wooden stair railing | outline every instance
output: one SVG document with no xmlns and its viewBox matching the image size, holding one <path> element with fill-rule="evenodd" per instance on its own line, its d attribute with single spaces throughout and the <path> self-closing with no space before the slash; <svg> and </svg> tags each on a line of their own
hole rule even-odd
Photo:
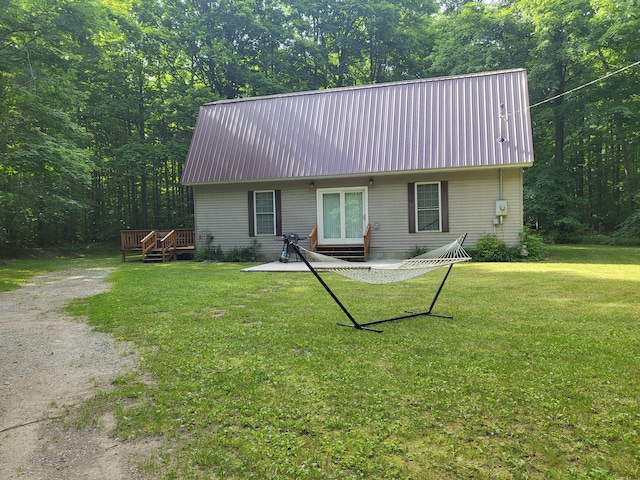
<svg viewBox="0 0 640 480">
<path fill-rule="evenodd" d="M 309 250 L 314 252 L 318 244 L 318 229 L 317 225 L 315 225 L 309 235 L 309 236 L 310 245 Z"/>
<path fill-rule="evenodd" d="M 364 260 L 366 263 L 369 250 L 370 242 L 370 224 L 367 224 L 363 238 L 363 252 Z"/>
<path fill-rule="evenodd" d="M 340 244 L 334 245 L 318 245 L 318 226 L 314 226 L 309 236 L 310 246 L 310 251 L 320 251 L 325 254 L 335 256 L 339 258 L 348 259 L 356 261 L 367 261 L 368 256 L 370 249 L 370 241 L 371 231 L 370 224 L 367 224 L 363 236 L 363 244 L 359 245 L 357 244 L 353 245 L 349 244 L 344 245 Z"/>
<path fill-rule="evenodd" d="M 160 242 L 162 254 L 162 262 L 169 261 L 175 256 L 176 246 L 176 238 L 177 238 L 175 230 L 171 230 L 168 234 L 161 239 Z"/>
<path fill-rule="evenodd" d="M 157 248 L 157 231 L 153 230 L 146 236 L 141 240 L 142 254 L 144 260 L 147 256 L 151 250 Z"/>
</svg>

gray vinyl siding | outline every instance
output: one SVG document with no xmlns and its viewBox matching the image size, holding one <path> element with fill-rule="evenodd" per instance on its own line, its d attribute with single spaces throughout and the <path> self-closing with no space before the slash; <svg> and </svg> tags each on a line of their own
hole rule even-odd
<svg viewBox="0 0 640 480">
<path fill-rule="evenodd" d="M 254 238 L 260 243 L 260 252 L 268 258 L 277 258 L 282 248 L 282 243 L 276 241 L 278 237 L 274 235 L 260 235 L 252 238 L 249 234 L 248 191 L 281 189 L 282 211 L 282 231 L 288 233 L 297 233 L 306 237 L 311 231 L 316 222 L 315 190 L 310 188 L 308 181 L 286 183 L 262 183 L 194 186 L 194 195 L 196 206 L 195 217 L 197 249 L 205 248 L 207 236 L 213 235 L 212 247 L 219 246 L 225 251 L 235 247 L 246 247 L 251 245 Z M 302 242 L 302 246 L 308 246 L 308 242 Z"/>
<path fill-rule="evenodd" d="M 236 246 L 249 246 L 248 237 L 248 220 L 247 193 L 229 186 L 198 186 L 194 190 L 196 238 L 196 248 L 201 249 L 207 247 L 207 237 L 214 236 L 210 246 L 219 245 L 226 249 Z"/>
<path fill-rule="evenodd" d="M 504 168 L 503 173 L 503 197 L 508 203 L 508 213 L 502 225 L 494 228 L 493 221 L 495 214 L 495 201 L 499 199 L 500 192 L 499 169 L 477 170 L 452 173 L 429 173 L 377 179 L 369 190 L 369 219 L 372 226 L 371 237 L 371 258 L 395 258 L 403 255 L 417 246 L 431 249 L 452 241 L 463 233 L 469 233 L 464 245 L 470 248 L 474 246 L 479 237 L 486 233 L 494 233 L 509 245 L 517 245 L 519 241 L 519 234 L 522 229 L 522 168 Z M 407 183 L 412 182 L 435 182 L 447 180 L 449 193 L 449 232 L 426 232 L 408 233 Z"/>
<path fill-rule="evenodd" d="M 316 189 L 364 186 L 368 187 L 368 208 L 371 231 L 371 258 L 401 258 L 416 246 L 434 248 L 454 240 L 462 233 L 469 233 L 465 245 L 471 249 L 480 236 L 486 233 L 494 233 L 509 245 L 518 245 L 523 216 L 522 197 L 522 168 L 503 168 L 502 179 L 502 198 L 508 201 L 508 213 L 502 225 L 494 226 L 495 203 L 500 197 L 500 169 L 477 169 L 461 171 L 419 173 L 371 177 L 318 179 L 313 181 L 315 188 L 310 188 L 310 179 L 286 181 L 194 186 L 194 196 L 196 204 L 196 226 L 197 248 L 205 248 L 207 235 L 213 235 L 212 246 L 220 245 L 225 251 L 235 247 L 249 246 L 252 241 L 248 232 L 248 217 L 247 192 L 253 190 L 280 189 L 282 197 L 282 231 L 307 236 L 317 222 Z M 409 182 L 430 182 L 447 181 L 449 193 L 449 232 L 427 232 L 409 233 L 407 187 Z M 257 236 L 262 252 L 267 258 L 276 259 L 282 246 L 275 236 Z M 369 178 L 373 178 L 373 185 L 369 186 Z M 306 247 L 308 240 L 300 243 Z"/>
</svg>

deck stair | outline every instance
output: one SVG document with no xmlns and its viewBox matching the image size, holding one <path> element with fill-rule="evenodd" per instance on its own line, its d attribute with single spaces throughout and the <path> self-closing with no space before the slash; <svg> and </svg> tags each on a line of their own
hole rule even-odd
<svg viewBox="0 0 640 480">
<path fill-rule="evenodd" d="M 157 263 L 170 261 L 173 259 L 173 255 L 169 256 L 163 256 L 162 250 L 158 248 L 154 248 L 145 255 L 143 259 L 143 263 Z"/>
<path fill-rule="evenodd" d="M 121 231 L 121 247 L 122 261 L 125 261 L 126 254 L 136 254 L 142 256 L 142 261 L 146 263 L 167 262 L 179 258 L 187 257 L 192 258 L 195 251 L 195 237 L 193 229 L 174 229 L 169 231 L 149 230 L 125 230 Z"/>
<path fill-rule="evenodd" d="M 338 258 L 343 260 L 355 262 L 366 262 L 369 253 L 370 241 L 370 225 L 366 226 L 363 236 L 363 243 L 359 244 L 349 244 L 327 245 L 318 243 L 318 228 L 316 224 L 309 235 L 310 250 L 322 254 Z"/>
<path fill-rule="evenodd" d="M 363 244 L 356 244 L 354 245 L 320 245 L 316 246 L 315 251 L 318 253 L 348 261 L 357 262 L 362 262 L 366 261 L 366 257 Z"/>
<path fill-rule="evenodd" d="M 145 263 L 162 263 L 170 261 L 174 258 L 175 254 L 174 249 L 170 248 L 163 251 L 161 240 L 165 236 L 167 232 L 158 232 L 158 237 L 156 241 L 156 246 L 147 251 L 143 256 L 142 261 Z"/>
</svg>

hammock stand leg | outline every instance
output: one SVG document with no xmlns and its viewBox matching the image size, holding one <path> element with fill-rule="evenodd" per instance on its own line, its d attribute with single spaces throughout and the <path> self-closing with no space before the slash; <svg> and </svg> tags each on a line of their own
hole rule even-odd
<svg viewBox="0 0 640 480">
<path fill-rule="evenodd" d="M 454 316 L 436 314 L 432 313 L 434 307 L 441 292 L 454 264 L 450 263 L 448 268 L 436 292 L 428 310 L 423 312 L 414 312 L 406 311 L 406 315 L 403 315 L 386 319 L 362 323 L 360 325 L 364 327 L 377 324 L 394 321 L 421 316 L 428 316 L 440 318 L 452 319 Z M 464 244 L 467 234 L 465 233 L 460 239 L 460 245 Z"/>
<path fill-rule="evenodd" d="M 406 311 L 407 314 L 390 318 L 379 320 L 361 323 L 360 326 L 363 327 L 389 322 L 396 321 L 419 316 L 430 316 L 434 317 L 452 319 L 452 316 L 431 313 L 443 288 L 453 266 L 453 264 L 450 264 L 436 292 L 428 310 L 423 312 L 414 312 Z"/>
<path fill-rule="evenodd" d="M 328 293 L 349 319 L 352 323 L 351 325 L 345 324 L 338 324 L 351 327 L 361 330 L 373 331 L 379 333 L 383 332 L 377 329 L 369 328 L 357 322 L 343 304 L 311 265 L 300 251 L 295 243 L 291 243 L 290 245 L 305 264 Z"/>
<path fill-rule="evenodd" d="M 324 281 L 300 251 L 295 243 L 290 243 L 291 246 L 297 254 L 336 303 L 341 309 L 351 322 L 351 324 L 337 323 L 341 326 L 352 327 L 361 330 L 366 330 L 381 333 L 381 330 L 370 328 L 370 326 L 388 322 L 396 321 L 421 316 L 428 316 L 452 319 L 452 316 L 431 313 L 448 277 L 454 264 L 450 264 L 436 292 L 428 310 L 423 312 L 411 312 L 407 311 L 405 315 L 398 316 L 380 320 L 358 323 L 334 293 Z"/>
</svg>

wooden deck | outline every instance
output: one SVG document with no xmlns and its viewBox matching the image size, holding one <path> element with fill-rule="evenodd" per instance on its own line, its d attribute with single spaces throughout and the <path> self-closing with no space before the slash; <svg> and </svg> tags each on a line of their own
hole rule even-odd
<svg viewBox="0 0 640 480">
<path fill-rule="evenodd" d="M 149 230 L 121 230 L 121 249 L 122 261 L 126 262 L 126 255 L 142 255 L 142 262 L 166 262 L 186 256 L 192 258 L 195 253 L 195 234 L 194 229 L 174 229 L 169 231 Z"/>
</svg>

